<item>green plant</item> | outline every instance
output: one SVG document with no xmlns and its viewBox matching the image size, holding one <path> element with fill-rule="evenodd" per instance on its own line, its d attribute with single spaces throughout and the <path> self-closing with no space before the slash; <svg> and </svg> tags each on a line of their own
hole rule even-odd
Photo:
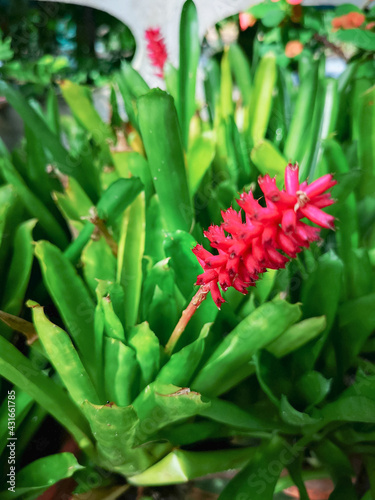
<svg viewBox="0 0 375 500">
<path fill-rule="evenodd" d="M 85 88 L 66 80 L 60 88 L 73 116 L 59 117 L 54 93 L 49 93 L 46 113 L 23 97 L 8 84 L 1 82 L 0 89 L 26 123 L 25 143 L 10 155 L 3 148 L 0 163 L 4 197 L 16 192 L 25 212 L 3 218 L 13 227 L 23 228 L 28 259 L 21 282 L 27 283 L 31 266 L 31 229 L 38 266 L 26 288 L 8 291 L 9 298 L 2 303 L 8 315 L 0 314 L 16 331 L 36 333 L 26 357 L 9 342 L 9 332 L 0 337 L 0 374 L 48 411 L 71 434 L 84 453 L 79 459 L 81 470 L 71 455 L 44 458 L 64 478 L 67 463 L 76 478 L 83 478 L 95 468 L 123 475 L 131 486 L 176 484 L 229 469 L 242 469 L 220 494 L 222 500 L 239 494 L 264 500 L 292 483 L 298 486 L 301 498 L 308 499 L 304 480 L 328 475 L 334 480 L 336 498 L 355 499 L 366 492 L 352 485 L 354 474 L 350 458 L 356 454 L 373 490 L 374 418 L 373 314 L 375 297 L 373 285 L 374 243 L 373 217 L 374 91 L 362 65 L 352 61 L 339 81 L 324 77 L 321 59 L 308 68 L 301 58 L 299 88 L 291 87 L 291 69 L 278 67 L 274 54 L 262 55 L 257 43 L 252 66 L 238 45 L 227 47 L 220 61 L 209 60 L 205 84 L 209 119 L 203 120 L 195 100 L 195 73 L 198 62 L 196 10 L 192 0 L 186 1 L 181 22 L 180 71 L 169 65 L 164 72 L 169 93 L 151 89 L 127 63 L 116 77 L 130 121 L 125 127 L 118 116 L 116 94 L 111 93 L 112 124 L 101 121 Z M 337 203 L 329 209 L 338 220 L 336 234 L 324 232 L 321 244 L 315 244 L 282 270 L 269 271 L 247 297 L 229 289 L 220 313 L 212 301 L 204 301 L 187 326 L 170 357 L 164 348 L 182 313 L 196 291 L 193 284 L 202 271 L 191 250 L 198 242 L 204 245 L 201 230 L 220 220 L 220 211 L 235 202 L 237 192 L 250 187 L 259 174 L 271 173 L 281 188 L 285 166 L 291 158 L 301 164 L 300 181 L 335 172 L 338 183 L 332 190 Z M 23 485 L 40 488 L 27 498 L 35 498 L 46 486 L 43 478 L 35 486 L 25 467 Z M 48 375 L 34 364 L 34 356 L 53 367 Z M 24 294 L 31 299 L 19 320 Z M 240 98 L 233 103 L 233 85 L 239 88 Z M 282 468 L 288 468 L 288 477 L 279 479 Z M 76 492 L 84 492 L 86 481 L 82 480 Z M 14 296 L 17 309 L 7 307 Z"/>
</svg>

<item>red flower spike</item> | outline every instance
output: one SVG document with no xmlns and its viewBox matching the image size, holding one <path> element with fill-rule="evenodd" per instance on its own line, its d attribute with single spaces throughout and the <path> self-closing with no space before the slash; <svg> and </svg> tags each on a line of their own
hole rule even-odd
<svg viewBox="0 0 375 500">
<path fill-rule="evenodd" d="M 299 171 L 298 164 L 293 165 L 289 163 L 286 168 L 285 173 L 285 184 L 286 192 L 291 195 L 295 195 L 295 194 L 299 189 L 299 178 L 298 180 Z"/>
<path fill-rule="evenodd" d="M 145 37 L 147 41 L 147 46 L 148 56 L 150 60 L 152 65 L 157 69 L 156 76 L 163 77 L 164 73 L 164 66 L 167 60 L 167 51 L 165 43 L 163 37 L 161 33 L 160 28 L 150 28 L 145 31 Z"/>
<path fill-rule="evenodd" d="M 211 226 L 204 233 L 209 240 L 212 248 L 219 249 L 215 256 L 198 244 L 193 251 L 205 272 L 197 277 L 197 285 L 208 285 L 215 304 L 220 308 L 223 301 L 218 284 L 224 292 L 231 286 L 245 295 L 248 287 L 253 286 L 259 277 L 267 268 L 276 269 L 284 268 L 286 263 L 314 241 L 319 240 L 320 227 L 313 227 L 301 221 L 304 217 L 318 226 L 334 229 L 334 217 L 320 210 L 336 202 L 327 191 L 337 183 L 329 173 L 309 184 L 305 181 L 299 184 L 299 171 L 298 164 L 293 165 L 289 162 L 285 171 L 285 189 L 280 190 L 276 184 L 276 180 L 268 175 L 259 178 L 258 182 L 264 194 L 266 206 L 262 206 L 255 200 L 252 192 L 241 194 L 237 202 L 245 214 L 245 222 L 240 211 L 236 212 L 232 207 L 222 213 L 223 221 L 220 226 Z"/>
</svg>

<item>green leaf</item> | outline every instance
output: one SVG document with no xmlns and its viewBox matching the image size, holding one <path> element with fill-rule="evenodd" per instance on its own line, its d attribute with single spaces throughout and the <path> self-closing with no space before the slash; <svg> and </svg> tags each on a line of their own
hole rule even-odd
<svg viewBox="0 0 375 500">
<path fill-rule="evenodd" d="M 326 425 L 331 422 L 341 421 L 344 422 L 360 422 L 375 424 L 375 401 L 365 396 L 357 395 L 346 395 L 344 391 L 342 396 L 337 400 L 324 406 L 321 410 L 316 412 L 317 416 L 323 417 L 323 421 L 322 425 Z"/>
<path fill-rule="evenodd" d="M 302 80 L 298 93 L 297 100 L 285 144 L 284 153 L 288 160 L 294 162 L 301 162 L 306 145 L 304 140 L 311 125 L 311 120 L 313 112 L 317 88 L 318 70 L 318 63 L 310 62 L 308 72 Z"/>
<path fill-rule="evenodd" d="M 13 245 L 14 250 L 7 277 L 4 288 L 4 294 L 2 298 L 2 309 L 11 314 L 17 314 L 20 312 L 30 276 L 33 259 L 32 232 L 36 223 L 35 219 L 22 223 L 17 229 Z"/>
<path fill-rule="evenodd" d="M 219 500 L 231 500 L 234 498 L 248 498 L 252 500 L 272 500 L 275 486 L 283 467 L 283 462 L 279 459 L 283 450 L 283 441 L 276 435 L 271 441 L 257 448 L 255 454 L 249 455 L 250 461 L 227 485 L 219 497 Z M 268 471 L 271 463 L 277 465 L 265 476 L 259 471 Z"/>
<path fill-rule="evenodd" d="M 16 486 L 15 493 L 9 490 L 0 494 L 4 500 L 15 498 L 25 495 L 30 498 L 29 494 L 32 493 L 32 498 L 36 498 L 54 484 L 59 481 L 66 478 L 72 477 L 76 471 L 84 469 L 78 462 L 72 453 L 65 452 L 44 457 L 34 461 L 23 468 L 16 474 Z"/>
<path fill-rule="evenodd" d="M 113 152 L 112 155 L 116 170 L 121 177 L 127 178 L 131 175 L 135 177 L 139 177 L 145 187 L 146 199 L 148 202 L 154 191 L 152 178 L 147 160 L 140 153 L 133 151 L 121 151 L 119 152 Z"/>
<path fill-rule="evenodd" d="M 279 188 L 282 188 L 284 183 L 284 175 L 285 169 L 288 163 L 284 157 L 269 140 L 260 140 L 251 151 L 251 159 L 262 175 L 268 174 L 271 176 L 276 176 L 276 182 Z"/>
<path fill-rule="evenodd" d="M 203 329 L 198 339 L 189 344 L 173 355 L 163 367 L 157 376 L 156 380 L 161 383 L 171 383 L 177 386 L 188 387 L 195 373 L 203 354 L 205 346 L 205 339 L 208 334 L 208 329 Z"/>
<path fill-rule="evenodd" d="M 176 278 L 176 283 L 182 293 L 186 299 L 190 299 L 194 290 L 194 284 L 198 275 L 203 271 L 198 261 L 192 251 L 193 247 L 195 247 L 197 243 L 193 236 L 186 232 L 182 231 L 176 231 L 167 235 L 164 241 L 164 248 L 166 256 L 170 258 L 169 264 L 175 272 Z"/>
<path fill-rule="evenodd" d="M 86 282 L 94 295 L 98 284 L 98 280 L 115 281 L 116 277 L 116 259 L 113 254 L 111 248 L 108 246 L 103 237 L 98 240 L 90 240 L 83 250 L 82 253 L 81 258 L 83 266 L 83 272 Z"/>
<path fill-rule="evenodd" d="M 341 42 L 350 43 L 363 50 L 373 52 L 375 49 L 375 33 L 373 33 L 369 30 L 359 29 L 361 28 L 352 29 L 340 30 L 335 33 L 335 37 Z"/>
<path fill-rule="evenodd" d="M 307 411 L 314 406 L 315 406 L 322 402 L 328 394 L 330 390 L 332 381 L 325 378 L 320 372 L 314 371 L 308 371 L 299 378 L 295 385 L 296 390 L 300 400 L 304 401 L 308 406 Z"/>
<path fill-rule="evenodd" d="M 135 385 L 135 381 L 138 375 L 138 369 L 139 369 L 134 350 L 127 346 L 117 339 L 105 337 L 104 342 L 104 369 L 106 396 L 109 401 L 114 401 L 118 406 L 125 407 L 131 403 L 138 388 Z"/>
<path fill-rule="evenodd" d="M 326 329 L 326 319 L 324 315 L 320 317 L 315 317 L 306 319 L 291 326 L 281 335 L 267 346 L 266 349 L 278 358 L 282 357 L 298 349 L 308 342 L 316 337 Z"/>
<path fill-rule="evenodd" d="M 261 387 L 272 403 L 279 407 L 280 403 L 281 395 L 285 394 L 289 395 L 291 388 L 291 383 L 286 369 L 278 359 L 266 350 L 262 350 L 254 355 L 254 360 L 257 378 Z"/>
<path fill-rule="evenodd" d="M 107 221 L 114 222 L 135 199 L 143 189 L 143 185 L 140 179 L 136 177 L 133 177 L 129 179 L 120 179 L 111 184 L 107 190 L 103 194 L 97 206 L 97 212 L 100 219 Z"/>
<path fill-rule="evenodd" d="M 243 104 L 245 107 L 249 105 L 250 101 L 252 83 L 250 70 L 249 61 L 241 46 L 236 43 L 232 43 L 229 48 L 229 60 L 232 72 L 235 80 L 240 90 Z"/>
<path fill-rule="evenodd" d="M 188 147 L 190 121 L 196 110 L 195 98 L 196 78 L 200 54 L 200 45 L 198 29 L 198 19 L 196 6 L 192 0 L 186 0 L 182 9 L 180 24 L 180 41 L 179 45 L 180 49 L 179 58 L 179 101 L 179 115 L 182 133 L 183 143 L 186 151 Z"/>
<path fill-rule="evenodd" d="M 114 140 L 114 136 L 108 124 L 104 123 L 100 116 L 93 105 L 89 89 L 68 80 L 65 80 L 59 84 L 63 96 L 75 117 L 86 130 L 91 133 L 94 141 L 100 145 L 105 146 L 108 151 L 108 140 Z"/>
<path fill-rule="evenodd" d="M 17 388 L 13 389 L 14 393 L 14 404 L 17 428 L 18 429 L 24 420 L 31 408 L 34 402 L 32 398 L 26 393 Z M 5 397 L 1 405 L 0 410 L 0 456 L 5 448 L 8 441 L 9 433 L 8 425 L 9 421 L 9 404 L 10 398 Z M 17 452 L 18 450 L 18 446 L 19 442 L 17 442 Z M 18 434 L 17 438 L 21 437 Z M 11 392 L 11 390 L 7 393 Z"/>
<path fill-rule="evenodd" d="M 294 426 L 303 426 L 307 425 L 314 424 L 319 420 L 312 417 L 306 413 L 301 412 L 296 410 L 289 402 L 286 396 L 282 394 L 280 404 L 280 414 L 282 419 L 287 423 Z"/>
<path fill-rule="evenodd" d="M 0 95 L 4 95 L 12 106 L 20 115 L 27 126 L 34 130 L 38 130 L 38 136 L 42 144 L 49 152 L 54 162 L 62 173 L 74 176 L 83 188 L 88 194 L 97 195 L 98 186 L 96 177 L 93 173 L 92 165 L 87 163 L 82 157 L 79 159 L 80 165 L 77 169 L 77 162 L 62 145 L 59 138 L 52 132 L 47 123 L 33 108 L 25 99 L 20 92 L 14 89 L 4 81 L 0 81 Z M 87 175 L 89 170 L 91 173 L 90 177 Z"/>
<path fill-rule="evenodd" d="M 98 406 L 86 402 L 84 405 L 84 412 L 89 421 L 93 433 L 96 439 L 99 459 L 101 466 L 106 469 L 126 475 L 130 475 L 139 473 L 146 469 L 159 458 L 160 454 L 165 450 L 165 446 L 159 450 L 155 450 L 154 456 L 145 448 L 133 449 L 133 442 L 139 422 L 138 418 L 133 406 L 119 407 L 113 404 Z"/>
<path fill-rule="evenodd" d="M 22 390 L 28 394 L 43 407 L 62 425 L 70 432 L 81 449 L 92 456 L 94 452 L 93 445 L 87 433 L 88 432 L 87 423 L 78 409 L 63 389 L 35 367 L 31 361 L 20 353 L 15 347 L 0 336 L 0 375 L 19 387 Z"/>
<path fill-rule="evenodd" d="M 374 82 L 370 80 L 364 81 L 359 80 L 357 84 L 363 83 L 361 87 L 362 91 L 356 101 L 358 108 L 357 114 L 358 120 L 357 124 L 358 128 L 358 156 L 359 162 L 362 172 L 362 176 L 359 188 L 360 196 L 363 197 L 367 194 L 372 194 L 375 186 L 375 148 L 374 144 L 375 132 L 375 108 L 374 104 L 375 94 L 375 89 L 370 85 Z M 375 33 L 367 32 L 373 36 L 375 40 Z"/>
<path fill-rule="evenodd" d="M 373 293 L 341 304 L 338 312 L 339 316 L 339 328 L 334 337 L 335 348 L 338 356 L 338 362 L 342 372 L 346 371 L 360 352 L 365 342 L 369 336 L 373 332 L 373 328 L 375 319 L 375 293 Z"/>
<path fill-rule="evenodd" d="M 141 193 L 135 200 L 124 215 L 122 223 L 117 265 L 117 282 L 123 286 L 125 294 L 124 312 L 125 314 L 125 323 L 127 327 L 133 326 L 137 323 L 141 294 L 141 290 L 143 278 L 142 269 L 142 262 L 145 246 L 145 196 Z"/>
<path fill-rule="evenodd" d="M 230 65 L 229 58 L 229 53 L 228 48 L 224 48 L 224 53 L 221 60 L 221 68 L 220 103 L 220 107 L 221 117 L 225 120 L 233 114 L 233 100 L 232 95 L 233 91 L 232 84 L 232 78 Z"/>
<path fill-rule="evenodd" d="M 98 304 L 100 300 L 100 302 L 104 315 L 104 327 L 107 337 L 117 340 L 121 342 L 125 342 L 125 335 L 124 328 L 119 318 L 115 313 L 110 294 L 100 299 L 98 298 Z"/>
<path fill-rule="evenodd" d="M 213 398 L 210 405 L 202 410 L 201 415 L 202 416 L 235 429 L 238 431 L 238 429 L 249 431 L 271 431 L 276 428 L 280 429 L 283 424 L 277 414 L 269 405 L 252 405 L 251 409 L 246 411 L 229 401 Z"/>
<path fill-rule="evenodd" d="M 250 106 L 250 136 L 254 145 L 264 138 L 266 133 L 272 108 L 273 92 L 277 77 L 276 60 L 274 53 L 267 53 L 261 60 L 257 68 L 254 79 L 254 85 L 251 97 Z"/>
<path fill-rule="evenodd" d="M 179 72 L 177 68 L 173 66 L 170 62 L 167 61 L 164 66 L 164 78 L 167 92 L 174 98 L 176 109 L 179 109 L 178 99 L 179 89 Z"/>
<path fill-rule="evenodd" d="M 202 393 L 213 396 L 223 393 L 239 382 L 236 373 L 241 366 L 247 364 L 258 349 L 262 348 L 274 340 L 299 319 L 301 313 L 298 305 L 292 305 L 276 297 L 272 302 L 266 303 L 257 308 L 254 312 L 239 323 L 225 338 L 219 345 L 201 370 L 193 382 L 192 387 Z"/>
<path fill-rule="evenodd" d="M 35 254 L 39 260 L 44 282 L 77 348 L 85 367 L 93 381 L 97 380 L 95 353 L 95 349 L 93 345 L 95 340 L 94 327 L 94 320 L 95 310 L 93 302 L 81 279 L 77 274 L 71 263 L 61 252 L 58 248 L 46 241 L 39 241 L 35 247 Z"/>
<path fill-rule="evenodd" d="M 163 248 L 163 244 L 165 232 L 161 215 L 161 210 L 158 196 L 156 194 L 151 197 L 148 206 L 146 204 L 146 223 L 145 246 L 145 256 L 150 257 L 153 263 L 158 262 L 166 258 Z"/>
<path fill-rule="evenodd" d="M 182 450 L 174 450 L 156 464 L 141 474 L 134 476 L 129 479 L 130 484 L 141 486 L 156 486 L 185 483 L 190 480 L 210 474 L 215 474 L 222 471 L 230 470 L 239 468 L 246 464 L 254 452 L 254 448 L 244 448 L 233 450 L 222 450 L 218 453 L 213 451 L 205 452 L 197 452 Z"/>
<path fill-rule="evenodd" d="M 192 197 L 196 193 L 203 178 L 211 164 L 215 155 L 216 143 L 214 135 L 212 131 L 206 131 L 196 137 L 192 142 L 187 152 L 188 177 L 190 193 Z"/>
<path fill-rule="evenodd" d="M 140 427 L 137 433 L 137 439 L 136 444 L 147 442 L 151 436 L 161 429 L 171 424 L 191 417 L 200 413 L 206 407 L 211 403 L 203 402 L 199 393 L 192 391 L 188 388 L 183 388 L 168 384 L 163 384 L 158 382 L 154 382 L 146 387 L 138 396 L 133 403 L 134 408 L 141 422 Z M 142 422 L 150 422 L 142 426 Z"/>
<path fill-rule="evenodd" d="M 93 203 L 77 181 L 72 177 L 68 177 L 65 182 L 65 186 L 64 193 L 56 192 L 53 193 L 53 197 L 58 205 L 59 208 L 65 218 L 69 220 L 70 219 L 82 222 L 82 217 L 88 217 L 93 206 Z"/>
<path fill-rule="evenodd" d="M 151 383 L 155 379 L 156 375 L 159 371 L 160 365 L 160 344 L 158 339 L 154 333 L 150 328 L 147 322 L 145 322 L 131 328 L 129 335 L 129 345 L 135 350 L 136 356 L 141 372 L 141 385 L 140 390 L 143 390 L 145 386 Z"/>
<path fill-rule="evenodd" d="M 142 321 L 148 321 L 152 330 L 157 333 L 159 340 L 162 345 L 166 344 L 181 314 L 184 300 L 176 286 L 174 271 L 168 266 L 168 259 L 164 259 L 153 266 L 148 272 L 143 286 L 142 305 Z"/>
<path fill-rule="evenodd" d="M 136 70 L 132 67 L 130 63 L 123 61 L 121 66 L 121 70 L 116 79 L 118 85 L 124 101 L 126 111 L 130 121 L 138 131 L 138 114 L 136 106 L 136 99 L 150 90 L 147 84 Z"/>
<path fill-rule="evenodd" d="M 321 90 L 323 94 L 321 98 L 322 102 L 321 104 L 322 108 L 318 126 L 316 138 L 314 138 L 315 144 L 311 144 L 313 153 L 311 156 L 304 157 L 301 166 L 301 172 L 307 172 L 309 179 L 313 180 L 326 173 L 322 159 L 324 148 L 324 140 L 336 131 L 336 124 L 338 113 L 338 107 L 339 101 L 337 80 L 330 78 L 325 80 Z M 305 158 L 310 159 L 305 165 Z M 304 178 L 303 173 L 301 173 L 301 178 Z"/>
<path fill-rule="evenodd" d="M 56 325 L 49 321 L 45 315 L 42 307 L 34 301 L 28 301 L 27 305 L 32 308 L 33 320 L 40 340 L 49 358 L 75 403 L 80 406 L 86 399 L 93 403 L 97 403 L 99 398 L 93 385 L 67 333 Z"/>
<path fill-rule="evenodd" d="M 33 192 L 29 188 L 12 164 L 6 157 L 0 157 L 0 172 L 5 181 L 13 186 L 25 208 L 33 217 L 37 218 L 47 235 L 57 244 L 62 247 L 66 246 L 68 241 L 65 232 L 55 218 Z"/>
<path fill-rule="evenodd" d="M 304 349 L 304 363 L 306 368 L 312 368 L 330 332 L 336 313 L 341 293 L 343 274 L 343 263 L 332 250 L 320 256 L 315 265 L 315 267 L 307 279 L 304 280 L 301 293 L 301 298 L 303 314 L 305 318 L 324 314 L 326 318 L 327 324 L 326 328 L 320 338 L 312 344 L 307 345 Z"/>
<path fill-rule="evenodd" d="M 189 231 L 193 222 L 193 213 L 189 192 L 180 130 L 176 110 L 173 103 L 173 98 L 161 90 L 155 89 L 138 99 L 139 125 L 156 191 L 160 201 L 161 212 L 166 225 L 166 229 L 170 231 L 181 229 Z"/>
</svg>

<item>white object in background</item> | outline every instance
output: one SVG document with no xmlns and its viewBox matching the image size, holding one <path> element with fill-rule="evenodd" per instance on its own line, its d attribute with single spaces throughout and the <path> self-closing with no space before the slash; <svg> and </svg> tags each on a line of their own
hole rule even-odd
<svg viewBox="0 0 375 500">
<path fill-rule="evenodd" d="M 136 42 L 136 52 L 132 64 L 134 68 L 138 70 L 146 81 L 152 86 L 161 85 L 163 80 L 155 76 L 156 70 L 150 63 L 147 52 L 147 42 L 144 34 L 147 29 L 160 27 L 167 49 L 168 59 L 173 65 L 178 66 L 179 42 L 179 27 L 182 8 L 185 0 L 65 0 L 61 0 L 65 3 L 82 5 L 98 9 L 106 12 L 122 21 L 131 30 Z M 257 3 L 261 0 L 194 0 L 198 12 L 199 32 L 200 40 L 202 40 L 207 30 L 221 20 L 248 8 L 252 5 Z M 42 0 L 46 1 L 62 1 L 60 0 Z"/>
<path fill-rule="evenodd" d="M 61 0 L 65 3 L 82 5 L 98 9 L 106 12 L 122 21 L 132 32 L 136 42 L 136 52 L 132 64 L 140 73 L 150 86 L 163 86 L 163 81 L 156 76 L 157 70 L 151 65 L 147 52 L 147 42 L 145 36 L 145 30 L 152 28 L 160 28 L 167 48 L 168 59 L 173 65 L 178 66 L 179 41 L 179 28 L 181 12 L 185 0 Z M 198 11 L 199 33 L 201 41 L 208 29 L 227 17 L 239 13 L 262 0 L 194 0 Z M 349 2 L 346 0 L 303 0 L 303 5 L 309 6 L 338 5 Z M 350 0 L 351 3 L 361 7 L 368 4 L 368 0 Z M 41 0 L 55 2 L 60 0 Z"/>
</svg>

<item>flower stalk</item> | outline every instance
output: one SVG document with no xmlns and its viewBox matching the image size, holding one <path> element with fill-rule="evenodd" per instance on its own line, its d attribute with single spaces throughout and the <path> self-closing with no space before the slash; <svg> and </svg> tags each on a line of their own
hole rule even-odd
<svg viewBox="0 0 375 500">
<path fill-rule="evenodd" d="M 171 335 L 165 347 L 165 352 L 170 356 L 173 352 L 174 348 L 185 329 L 188 323 L 200 305 L 206 298 L 210 290 L 209 285 L 202 285 L 194 296 L 191 300 L 187 308 L 183 312 L 181 317 Z"/>
</svg>

